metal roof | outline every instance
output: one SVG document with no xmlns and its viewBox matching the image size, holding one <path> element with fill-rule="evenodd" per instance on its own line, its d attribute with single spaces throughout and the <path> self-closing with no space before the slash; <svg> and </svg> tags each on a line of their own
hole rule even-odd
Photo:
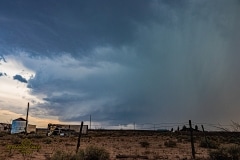
<svg viewBox="0 0 240 160">
<path fill-rule="evenodd" d="M 18 118 L 12 121 L 27 121 L 25 119 L 20 117 L 21 118 Z"/>
</svg>

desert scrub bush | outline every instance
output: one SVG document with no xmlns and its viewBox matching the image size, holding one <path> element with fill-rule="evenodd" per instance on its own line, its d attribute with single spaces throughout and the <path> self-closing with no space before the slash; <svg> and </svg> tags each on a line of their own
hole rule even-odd
<svg viewBox="0 0 240 160">
<path fill-rule="evenodd" d="M 209 155 L 211 159 L 212 160 L 228 160 L 229 158 L 227 152 L 228 151 L 224 148 L 220 148 L 220 149 L 212 151 L 210 151 Z"/>
<path fill-rule="evenodd" d="M 110 160 L 110 158 L 109 154 L 105 149 L 91 146 L 89 147 L 88 147 L 84 150 L 80 150 L 77 154 L 69 153 L 62 151 L 57 151 L 52 155 L 53 156 L 47 159 L 49 160 Z"/>
<path fill-rule="evenodd" d="M 209 155 L 212 160 L 239 160 L 240 158 L 240 147 L 238 146 L 231 146 L 227 148 L 221 148 L 217 150 L 214 151 L 210 151 Z"/>
<path fill-rule="evenodd" d="M 77 159 L 77 157 L 75 157 L 75 155 L 70 154 L 72 153 L 68 153 L 61 151 L 56 151 L 50 159 L 51 160 L 80 160 L 82 159 Z"/>
<path fill-rule="evenodd" d="M 191 142 L 191 140 L 190 136 L 186 135 L 181 135 L 180 137 L 179 135 L 177 139 L 181 139 L 182 143 L 183 141 L 186 142 Z"/>
<path fill-rule="evenodd" d="M 46 137 L 48 138 L 43 139 L 43 142 L 46 144 L 51 144 L 52 143 L 52 139 L 50 137 Z"/>
<path fill-rule="evenodd" d="M 110 156 L 109 154 L 105 149 L 92 146 L 88 147 L 84 150 L 80 150 L 77 154 L 67 153 L 63 151 L 59 151 L 55 152 L 51 158 L 48 160 L 110 160 Z"/>
<path fill-rule="evenodd" d="M 38 134 L 29 134 L 27 137 L 27 138 L 32 139 L 41 139 L 45 137 L 46 137 L 46 136 Z"/>
<path fill-rule="evenodd" d="M 230 156 L 232 160 L 239 160 L 240 158 L 240 146 L 232 146 L 228 148 L 227 151 Z"/>
<path fill-rule="evenodd" d="M 92 146 L 88 146 L 90 147 L 87 147 L 83 153 L 84 159 L 82 160 L 108 160 L 110 159 L 110 155 L 109 154 L 104 148 L 100 148 Z"/>
<path fill-rule="evenodd" d="M 23 133 L 17 133 L 16 136 L 21 139 L 25 139 L 26 137 L 27 136 Z"/>
<path fill-rule="evenodd" d="M 3 146 L 6 146 L 7 144 L 7 142 L 4 142 L 4 141 L 0 143 L 2 147 Z"/>
<path fill-rule="evenodd" d="M 210 140 L 207 141 L 207 143 L 205 139 L 201 139 L 199 146 L 203 148 L 206 148 L 217 149 L 219 145 L 216 141 Z"/>
<path fill-rule="evenodd" d="M 176 147 L 177 143 L 175 141 L 169 140 L 167 141 L 165 141 L 164 144 L 166 147 Z"/>
<path fill-rule="evenodd" d="M 3 137 L 8 135 L 8 133 L 6 132 L 0 132 L 0 137 Z"/>
<path fill-rule="evenodd" d="M 21 144 L 21 138 L 20 138 L 16 136 L 14 136 L 11 140 L 12 144 Z"/>
<path fill-rule="evenodd" d="M 228 141 L 229 143 L 240 144 L 240 139 L 237 137 L 232 137 L 228 139 Z"/>
<path fill-rule="evenodd" d="M 147 148 L 148 146 L 149 148 L 150 143 L 146 141 L 142 141 L 138 143 L 142 146 L 141 147 Z"/>
</svg>

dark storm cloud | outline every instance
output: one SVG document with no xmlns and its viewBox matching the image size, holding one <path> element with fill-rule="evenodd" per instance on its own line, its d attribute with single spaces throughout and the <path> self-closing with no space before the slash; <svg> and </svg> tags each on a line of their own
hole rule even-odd
<svg viewBox="0 0 240 160">
<path fill-rule="evenodd" d="M 62 52 L 68 52 L 76 56 L 77 56 L 80 51 L 83 54 L 94 46 L 99 45 L 117 45 L 128 44 L 132 42 L 134 38 L 134 30 L 137 23 L 151 19 L 151 15 L 147 14 L 148 10 L 149 2 L 145 1 L 129 1 L 125 0 L 121 1 L 111 1 L 107 0 L 101 1 L 92 0 L 88 1 L 71 1 L 71 3 L 61 0 L 59 1 L 40 1 L 36 2 L 30 1 L 23 1 L 13 2 L 5 1 L 4 5 L 0 5 L 1 39 L 4 45 L 5 44 L 12 47 L 20 47 L 32 53 L 42 53 L 40 55 L 51 56 L 55 53 Z"/>
<path fill-rule="evenodd" d="M 12 77 L 14 78 L 12 79 L 17 80 L 23 83 L 28 83 L 27 80 L 20 75 L 16 75 Z"/>
<path fill-rule="evenodd" d="M 98 121 L 109 121 L 116 123 L 175 121 L 184 121 L 189 119 L 212 122 L 227 121 L 238 118 L 239 107 L 240 103 L 238 96 L 240 92 L 239 60 L 240 24 L 240 6 L 239 1 L 186 1 L 169 1 L 165 0 L 158 1 L 74 1 L 70 3 L 63 1 L 44 1 L 24 3 L 20 1 L 16 4 L 7 1 L 8 8 L 15 8 L 10 14 L 9 9 L 0 8 L 0 21 L 5 23 L 0 28 L 1 40 L 5 45 L 18 48 L 18 52 L 24 51 L 29 55 L 41 55 L 38 57 L 30 56 L 29 60 L 23 60 L 25 66 L 36 71 L 35 77 L 29 80 L 28 86 L 32 94 L 39 96 L 45 95 L 44 103 L 38 104 L 39 108 L 47 110 L 50 115 L 59 116 L 60 120 L 73 121 L 87 119 L 90 114 Z M 13 24 L 19 24 L 15 28 Z"/>
</svg>

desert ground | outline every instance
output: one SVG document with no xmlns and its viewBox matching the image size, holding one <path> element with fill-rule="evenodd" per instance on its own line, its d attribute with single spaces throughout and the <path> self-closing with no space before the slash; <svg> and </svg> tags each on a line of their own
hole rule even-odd
<svg viewBox="0 0 240 160">
<path fill-rule="evenodd" d="M 160 159 L 179 160 L 187 160 L 192 159 L 192 151 L 190 137 L 190 133 L 186 132 L 162 132 L 156 131 L 114 130 L 90 130 L 87 135 L 82 135 L 80 141 L 80 146 L 79 150 L 83 150 L 89 146 L 94 146 L 105 149 L 110 155 L 111 160 L 119 159 L 123 160 L 124 159 L 128 160 L 133 159 L 149 159 L 156 160 Z M 48 137 L 44 134 L 39 133 L 26 135 L 22 134 L 16 135 L 12 135 L 4 133 L 0 133 L 0 160 L 12 160 L 19 159 L 17 160 L 26 159 L 47 160 L 51 159 L 57 151 L 68 154 L 72 154 L 75 153 L 77 144 L 78 136 L 76 135 L 64 136 L 54 136 Z M 210 149 L 202 144 L 205 140 L 203 132 L 196 132 L 194 135 L 195 158 L 205 160 L 209 159 L 209 153 L 217 148 L 232 145 L 238 145 L 240 141 L 238 133 L 207 133 L 207 139 L 211 144 L 213 149 Z M 10 149 L 10 146 L 26 146 L 30 144 L 34 146 L 41 146 L 26 153 L 26 148 L 22 152 L 17 147 Z"/>
</svg>

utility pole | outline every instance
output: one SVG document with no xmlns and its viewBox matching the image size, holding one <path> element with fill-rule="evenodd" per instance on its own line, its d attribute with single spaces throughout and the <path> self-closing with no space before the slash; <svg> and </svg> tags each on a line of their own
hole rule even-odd
<svg viewBox="0 0 240 160">
<path fill-rule="evenodd" d="M 91 114 L 90 116 L 90 130 L 91 128 Z"/>
<path fill-rule="evenodd" d="M 28 103 L 27 111 L 26 118 L 26 123 L 25 130 L 25 134 L 27 134 L 28 120 L 29 106 L 29 101 Z"/>
</svg>

